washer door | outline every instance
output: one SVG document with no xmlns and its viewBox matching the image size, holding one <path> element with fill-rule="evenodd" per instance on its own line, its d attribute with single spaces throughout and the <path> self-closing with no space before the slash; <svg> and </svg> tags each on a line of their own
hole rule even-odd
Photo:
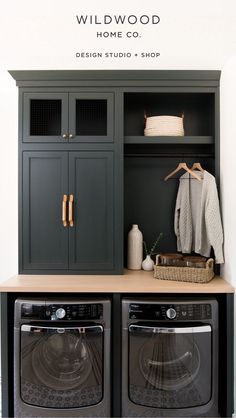
<svg viewBox="0 0 236 418">
<path fill-rule="evenodd" d="M 129 396 L 131 401 L 137 404 L 153 407 L 162 408 L 185 408 L 203 405 L 209 402 L 211 398 L 211 327 L 207 325 L 192 327 L 159 327 L 134 324 L 129 326 Z"/>
<path fill-rule="evenodd" d="M 96 404 L 102 400 L 103 360 L 103 327 L 99 325 L 76 327 L 71 328 L 53 327 L 45 327 L 26 325 L 21 325 L 21 397 L 23 401 L 29 404 L 37 406 L 59 409 L 88 406 Z"/>
</svg>

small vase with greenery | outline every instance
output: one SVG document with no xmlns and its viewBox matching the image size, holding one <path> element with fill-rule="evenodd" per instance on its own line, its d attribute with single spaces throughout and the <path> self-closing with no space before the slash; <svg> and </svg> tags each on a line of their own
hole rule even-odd
<svg viewBox="0 0 236 418">
<path fill-rule="evenodd" d="M 145 252 L 146 258 L 143 260 L 142 265 L 143 270 L 149 271 L 153 270 L 154 266 L 154 263 L 151 257 L 153 254 L 158 243 L 162 237 L 163 235 L 163 233 L 161 232 L 156 239 L 153 244 L 149 252 L 147 245 L 145 241 L 143 241 L 144 250 Z"/>
</svg>

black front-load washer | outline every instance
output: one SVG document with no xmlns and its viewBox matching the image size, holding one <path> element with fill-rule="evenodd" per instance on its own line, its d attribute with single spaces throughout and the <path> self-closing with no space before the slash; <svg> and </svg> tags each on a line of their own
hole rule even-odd
<svg viewBox="0 0 236 418">
<path fill-rule="evenodd" d="M 101 299 L 77 300 L 65 300 L 59 299 L 42 300 L 17 299 L 15 303 L 14 356 L 14 417 L 110 417 L 110 328 L 111 306 L 110 300 Z"/>
<path fill-rule="evenodd" d="M 160 299 L 123 299 L 122 306 L 122 417 L 203 417 L 214 417 L 219 416 L 218 409 L 218 302 L 214 299 Z"/>
</svg>

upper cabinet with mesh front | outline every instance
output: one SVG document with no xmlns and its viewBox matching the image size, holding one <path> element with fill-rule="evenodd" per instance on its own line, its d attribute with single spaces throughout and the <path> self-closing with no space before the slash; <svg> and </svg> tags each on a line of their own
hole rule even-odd
<svg viewBox="0 0 236 418">
<path fill-rule="evenodd" d="M 49 143 L 56 142 L 71 142 L 92 143 L 113 142 L 113 93 L 87 92 L 59 92 L 54 90 L 50 92 L 22 92 L 23 107 L 22 124 L 22 138 L 23 142 L 45 142 Z"/>
</svg>

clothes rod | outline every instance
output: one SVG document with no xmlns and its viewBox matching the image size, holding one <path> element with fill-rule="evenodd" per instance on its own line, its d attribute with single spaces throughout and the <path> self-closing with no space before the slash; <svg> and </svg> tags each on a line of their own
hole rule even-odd
<svg viewBox="0 0 236 418">
<path fill-rule="evenodd" d="M 180 154 L 172 154 L 174 153 L 168 154 L 169 153 L 163 154 L 158 154 L 154 153 L 150 154 L 146 153 L 138 153 L 136 154 L 132 153 L 130 154 L 126 153 L 125 152 L 124 157 L 146 157 L 150 158 L 154 157 L 161 158 L 179 158 L 183 159 L 190 158 L 214 158 L 214 155 L 212 154 L 184 154 L 186 155 Z"/>
</svg>

